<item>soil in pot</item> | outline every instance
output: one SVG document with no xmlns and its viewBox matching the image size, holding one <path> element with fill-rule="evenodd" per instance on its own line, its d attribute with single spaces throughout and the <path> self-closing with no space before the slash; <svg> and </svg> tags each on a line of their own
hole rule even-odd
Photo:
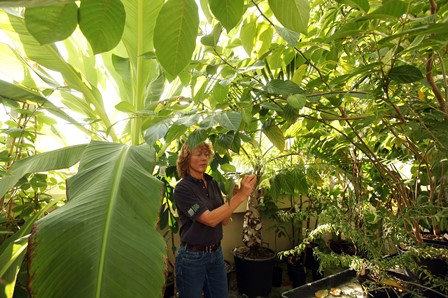
<svg viewBox="0 0 448 298">
<path fill-rule="evenodd" d="M 357 251 L 355 246 L 351 241 L 343 240 L 330 240 L 329 243 L 330 249 L 334 252 L 338 254 L 356 255 Z"/>
<path fill-rule="evenodd" d="M 246 295 L 249 297 L 268 296 L 272 288 L 272 279 L 275 260 L 275 254 L 273 250 L 265 247 L 260 247 L 255 251 L 250 251 L 243 248 L 236 248 L 233 253 L 235 261 L 235 268 L 238 292 Z"/>
</svg>

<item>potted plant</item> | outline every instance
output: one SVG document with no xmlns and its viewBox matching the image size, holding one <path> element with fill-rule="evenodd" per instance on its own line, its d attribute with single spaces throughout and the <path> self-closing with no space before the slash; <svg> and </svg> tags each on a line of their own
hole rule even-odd
<svg viewBox="0 0 448 298">
<path fill-rule="evenodd" d="M 272 285 L 272 277 L 275 258 L 275 252 L 271 249 L 262 245 L 262 240 L 261 236 L 262 224 L 259 205 L 263 197 L 263 189 L 258 187 L 249 198 L 247 204 L 247 208 L 244 217 L 242 235 L 242 239 L 244 246 L 236 247 L 233 252 L 235 263 L 235 268 L 238 288 L 239 292 L 248 295 L 249 297 L 266 296 L 270 293 Z M 256 173 L 259 180 L 262 177 L 259 169 Z"/>
<path fill-rule="evenodd" d="M 241 148 L 242 154 L 240 158 L 252 166 L 250 171 L 258 176 L 258 186 L 253 193 L 248 199 L 243 221 L 242 238 L 243 245 L 238 247 L 234 248 L 233 252 L 238 289 L 240 293 L 248 295 L 249 297 L 262 296 L 266 296 L 271 292 L 272 282 L 273 270 L 276 259 L 276 255 L 273 249 L 263 245 L 262 236 L 262 205 L 266 197 L 266 190 L 269 186 L 266 178 L 273 169 L 274 159 L 270 159 L 272 153 L 275 157 L 276 148 L 260 134 L 257 142 L 252 142 L 252 147 L 247 146 Z"/>
<path fill-rule="evenodd" d="M 300 163 L 293 163 L 278 172 L 270 178 L 270 191 L 272 196 L 276 198 L 282 197 L 289 198 L 289 204 L 290 208 L 286 210 L 275 210 L 272 217 L 283 226 L 283 234 L 289 238 L 291 245 L 291 249 L 282 251 L 278 253 L 279 257 L 287 262 L 288 273 L 291 281 L 294 287 L 304 284 L 307 279 L 307 274 L 314 281 L 323 277 L 323 272 L 320 267 L 318 258 L 314 255 L 314 249 L 323 243 L 317 236 L 312 239 L 308 238 L 309 233 L 317 227 L 319 222 L 319 215 L 322 211 L 322 206 L 316 194 L 316 187 L 320 182 L 320 178 L 314 167 L 305 167 Z"/>
</svg>

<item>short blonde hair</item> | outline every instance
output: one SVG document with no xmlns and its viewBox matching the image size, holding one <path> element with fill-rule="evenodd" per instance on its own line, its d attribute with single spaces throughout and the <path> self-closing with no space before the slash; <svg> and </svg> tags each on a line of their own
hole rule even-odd
<svg viewBox="0 0 448 298">
<path fill-rule="evenodd" d="M 192 149 L 188 143 L 189 142 L 185 142 L 182 147 L 178 156 L 177 163 L 176 161 L 176 166 L 179 177 L 184 178 L 187 173 L 188 174 L 190 157 L 193 150 L 197 148 L 201 149 L 201 151 L 205 152 L 209 157 L 209 161 L 212 159 L 213 151 L 212 145 L 206 142 L 200 144 L 193 148 Z"/>
</svg>

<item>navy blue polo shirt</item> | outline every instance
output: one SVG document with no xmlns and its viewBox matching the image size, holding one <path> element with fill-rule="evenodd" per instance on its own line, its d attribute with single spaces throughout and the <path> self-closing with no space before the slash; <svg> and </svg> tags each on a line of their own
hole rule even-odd
<svg viewBox="0 0 448 298">
<path fill-rule="evenodd" d="M 223 234 L 222 224 L 220 222 L 215 228 L 200 223 L 197 219 L 204 211 L 209 210 L 211 211 L 221 206 L 224 202 L 222 194 L 217 182 L 208 174 L 204 174 L 204 177 L 207 182 L 207 188 L 202 180 L 197 179 L 186 173 L 186 176 L 177 183 L 174 192 L 174 198 L 181 224 L 180 233 L 181 241 L 190 244 L 210 245 L 215 244 L 222 240 Z"/>
</svg>

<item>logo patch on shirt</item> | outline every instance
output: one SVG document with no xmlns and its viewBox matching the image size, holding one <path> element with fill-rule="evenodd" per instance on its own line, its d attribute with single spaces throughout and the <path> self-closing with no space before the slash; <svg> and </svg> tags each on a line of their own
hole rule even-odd
<svg viewBox="0 0 448 298">
<path fill-rule="evenodd" d="M 190 216 L 193 216 L 198 209 L 199 209 L 199 205 L 197 203 L 195 204 L 187 211 Z"/>
</svg>

